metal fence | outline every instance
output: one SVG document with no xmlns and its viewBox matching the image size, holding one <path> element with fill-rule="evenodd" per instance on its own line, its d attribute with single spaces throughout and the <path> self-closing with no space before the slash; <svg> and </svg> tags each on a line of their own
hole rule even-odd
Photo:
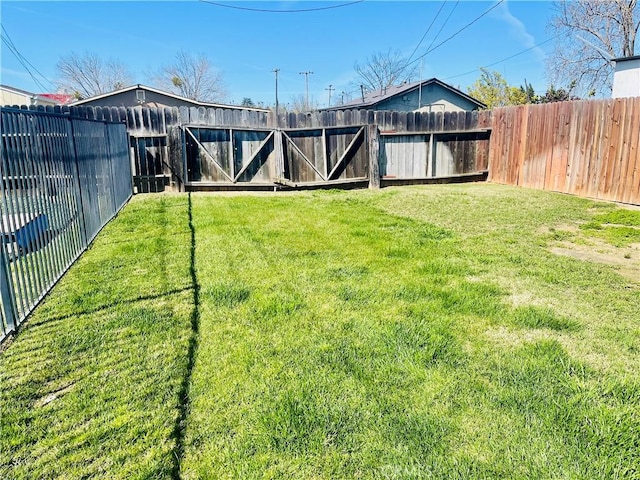
<svg viewBox="0 0 640 480">
<path fill-rule="evenodd" d="M 0 342 L 21 323 L 86 248 L 102 228 L 122 207 L 132 195 L 132 178 L 128 147 L 128 136 L 124 124 L 73 118 L 65 115 L 1 108 L 0 208 L 2 213 L 0 228 Z"/>
</svg>

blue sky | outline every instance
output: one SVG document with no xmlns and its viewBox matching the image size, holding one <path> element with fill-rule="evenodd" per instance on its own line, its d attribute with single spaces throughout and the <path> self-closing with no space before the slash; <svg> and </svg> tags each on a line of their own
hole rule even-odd
<svg viewBox="0 0 640 480">
<path fill-rule="evenodd" d="M 392 1 L 366 0 L 342 7 L 311 12 L 279 13 L 248 11 L 196 1 L 94 2 L 31 2 L 3 0 L 0 5 L 1 23 L 20 53 L 47 79 L 37 78 L 52 90 L 57 77 L 56 64 L 60 57 L 71 52 L 94 52 L 105 58 L 115 58 L 127 65 L 139 83 L 149 83 L 148 73 L 169 62 L 179 49 L 205 54 L 222 73 L 229 93 L 228 101 L 238 103 L 245 97 L 268 104 L 274 103 L 274 68 L 280 68 L 280 100 L 284 103 L 305 91 L 303 71 L 314 71 L 309 77 L 309 95 L 321 106 L 327 105 L 329 84 L 334 88 L 333 97 L 354 90 L 354 63 L 378 51 L 397 50 L 408 56 L 414 50 L 443 3 L 439 1 Z M 553 41 L 534 47 L 551 37 L 546 28 L 552 6 L 551 2 L 505 0 L 487 15 L 424 57 L 423 78 L 435 77 L 466 90 L 479 75 L 477 68 L 489 65 L 528 49 L 525 53 L 489 68 L 500 72 L 510 83 L 520 85 L 526 79 L 539 92 L 546 90 L 545 58 L 553 48 Z M 433 26 L 416 52 L 416 57 L 425 53 L 429 44 L 438 45 L 498 2 L 447 0 Z M 1 83 L 38 93 L 42 91 L 3 43 L 1 53 Z M 331 6 L 348 2 L 278 1 L 220 1 L 221 4 L 247 8 L 291 10 Z"/>
</svg>

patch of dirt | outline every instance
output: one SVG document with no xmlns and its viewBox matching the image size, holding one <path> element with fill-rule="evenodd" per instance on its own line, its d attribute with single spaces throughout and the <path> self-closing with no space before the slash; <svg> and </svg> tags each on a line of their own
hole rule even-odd
<svg viewBox="0 0 640 480">
<path fill-rule="evenodd" d="M 615 247 L 604 242 L 591 238 L 590 239 L 591 244 L 579 244 L 568 242 L 560 242 L 555 246 L 551 247 L 550 251 L 555 254 L 572 257 L 580 260 L 609 265 L 615 267 L 617 272 L 626 278 L 640 284 L 640 244 L 631 244 L 630 246 L 622 248 Z"/>
<path fill-rule="evenodd" d="M 551 228 L 547 226 L 542 226 L 537 229 L 535 233 L 542 234 L 549 234 L 557 231 L 562 232 L 577 233 L 581 232 L 578 226 L 574 224 L 564 224 L 562 225 L 555 226 Z"/>
</svg>

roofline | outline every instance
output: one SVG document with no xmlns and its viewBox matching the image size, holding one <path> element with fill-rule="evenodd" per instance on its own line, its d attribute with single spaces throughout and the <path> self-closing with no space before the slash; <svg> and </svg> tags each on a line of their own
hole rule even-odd
<svg viewBox="0 0 640 480">
<path fill-rule="evenodd" d="M 106 98 L 113 95 L 127 92 L 132 90 L 143 89 L 179 100 L 205 107 L 220 108 L 225 108 L 237 110 L 244 110 L 264 112 L 269 112 L 269 110 L 255 107 L 248 107 L 224 104 L 211 103 L 198 101 L 141 84 L 136 84 L 122 89 L 109 92 L 91 97 L 71 103 L 69 106 L 79 106 L 89 102 Z"/>
<path fill-rule="evenodd" d="M 347 104 L 339 106 L 324 108 L 319 111 L 338 110 L 343 110 L 356 109 L 364 107 L 372 107 L 397 95 L 404 93 L 410 92 L 427 84 L 436 83 L 445 88 L 463 97 L 481 108 L 486 108 L 485 104 L 456 88 L 434 77 L 433 78 L 415 82 L 404 90 L 400 89 L 397 92 L 390 96 L 382 98 L 378 100 L 373 100 L 364 102 Z"/>
<path fill-rule="evenodd" d="M 39 94 L 20 89 L 3 84 L 0 84 L 0 88 L 11 92 L 20 95 L 28 96 L 32 99 L 39 101 L 45 101 L 49 102 L 54 101 L 47 97 L 42 96 L 42 94 Z"/>
<path fill-rule="evenodd" d="M 613 59 L 611 60 L 617 63 L 626 61 L 639 60 L 640 60 L 640 55 L 635 55 L 635 56 L 616 58 Z"/>
</svg>

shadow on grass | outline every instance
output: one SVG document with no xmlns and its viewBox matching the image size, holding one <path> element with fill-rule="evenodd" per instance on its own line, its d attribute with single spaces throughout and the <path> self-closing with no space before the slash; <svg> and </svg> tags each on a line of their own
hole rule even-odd
<svg viewBox="0 0 640 480">
<path fill-rule="evenodd" d="M 94 245 L 53 291 L 0 357 L 0 478 L 170 478 L 179 469 L 174 438 L 186 415 L 189 379 L 197 338 L 192 327 L 197 321 L 197 310 L 193 310 L 192 282 L 196 281 L 192 251 L 190 276 L 188 268 L 190 239 L 186 232 L 186 198 L 159 198 L 150 196 L 131 203 L 118 219 L 103 232 Z M 167 215 L 167 206 L 182 207 Z"/>
<path fill-rule="evenodd" d="M 143 295 L 98 306 L 94 308 L 86 308 L 79 312 L 72 312 L 67 314 L 48 318 L 46 322 L 29 325 L 30 330 L 42 329 L 44 327 L 48 327 L 58 322 L 77 317 L 81 315 L 88 315 L 111 309 L 119 306 L 134 305 L 140 302 L 163 299 L 165 298 L 192 290 L 191 286 L 181 288 L 168 290 L 157 294 L 149 295 Z"/>
<path fill-rule="evenodd" d="M 191 316 L 191 334 L 189 339 L 186 371 L 180 386 L 179 397 L 179 414 L 174 428 L 173 437 L 175 438 L 174 459 L 174 463 L 172 471 L 172 479 L 179 480 L 181 477 L 181 462 L 184 456 L 184 442 L 187 418 L 190 403 L 189 390 L 198 344 L 200 320 L 200 286 L 197 279 L 196 262 L 196 236 L 195 227 L 193 221 L 193 204 L 190 192 L 188 195 L 188 215 L 190 235 L 190 266 L 189 270 L 191 282 L 191 288 L 193 292 L 193 308 Z"/>
</svg>

